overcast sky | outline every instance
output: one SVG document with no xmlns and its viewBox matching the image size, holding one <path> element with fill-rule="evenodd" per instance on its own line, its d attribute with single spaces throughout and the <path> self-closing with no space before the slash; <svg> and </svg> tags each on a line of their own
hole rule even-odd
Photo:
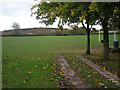
<svg viewBox="0 0 120 90">
<path fill-rule="evenodd" d="M 35 19 L 35 17 L 31 17 L 31 13 L 30 9 L 32 6 L 33 5 L 36 3 L 34 0 L 0 0 L 0 31 L 12 29 L 12 27 L 11 27 L 13 23 L 14 22 L 15 22 L 19 23 L 21 28 L 27 28 L 42 27 L 46 27 L 45 24 L 40 24 L 38 20 Z M 50 27 L 57 28 L 57 23 L 55 23 L 51 26 L 47 26 Z M 66 26 L 63 28 L 67 28 L 67 26 Z M 100 27 L 98 26 L 97 28 L 99 29 Z M 80 24 L 79 26 L 81 26 Z"/>
<path fill-rule="evenodd" d="M 11 24 L 12 26 L 13 22 L 15 22 L 19 23 L 21 28 L 26 28 L 41 27 L 46 27 L 45 24 L 40 24 L 38 20 L 35 19 L 35 17 L 31 17 L 31 13 L 30 9 L 32 6 L 33 5 L 36 3 L 34 0 L 0 0 L 0 31 L 12 29 Z M 57 29 L 57 23 L 56 23 L 53 25 L 48 27 L 56 27 Z"/>
</svg>

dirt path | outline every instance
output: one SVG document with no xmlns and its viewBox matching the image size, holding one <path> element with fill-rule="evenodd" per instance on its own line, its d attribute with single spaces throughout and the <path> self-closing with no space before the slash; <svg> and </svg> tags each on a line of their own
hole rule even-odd
<svg viewBox="0 0 120 90">
<path fill-rule="evenodd" d="M 90 88 L 89 83 L 88 85 L 88 81 L 87 83 L 84 78 L 79 76 L 73 69 L 71 69 L 68 63 L 64 57 L 60 55 L 56 58 L 58 58 L 58 61 L 61 67 L 61 69 L 65 77 L 65 81 L 68 86 L 76 88 Z"/>
<path fill-rule="evenodd" d="M 111 83 L 113 83 L 117 86 L 120 87 L 120 81 L 119 83 L 120 79 L 116 76 L 116 77 L 111 73 L 105 70 L 101 69 L 102 68 L 98 66 L 91 61 L 79 55 L 77 55 L 78 58 L 85 63 L 94 69 L 100 74 L 109 80 L 113 82 Z"/>
</svg>

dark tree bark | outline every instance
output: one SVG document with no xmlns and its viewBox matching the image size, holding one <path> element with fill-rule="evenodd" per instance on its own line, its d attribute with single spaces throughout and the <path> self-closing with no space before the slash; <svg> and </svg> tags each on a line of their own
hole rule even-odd
<svg viewBox="0 0 120 90">
<path fill-rule="evenodd" d="M 103 32 L 104 32 L 103 37 L 104 38 L 103 42 L 104 56 L 104 60 L 106 60 L 106 61 L 110 59 L 109 54 L 109 39 L 108 28 L 108 24 L 107 20 L 103 20 L 102 22 Z"/>
<path fill-rule="evenodd" d="M 87 24 L 87 47 L 86 54 L 90 55 L 90 31 L 89 24 Z"/>
<path fill-rule="evenodd" d="M 83 22 L 82 23 L 82 24 L 85 29 L 87 33 L 87 45 L 86 54 L 90 55 L 91 54 L 90 51 L 90 32 L 89 23 L 87 23 L 87 29 L 85 26 Z"/>
</svg>

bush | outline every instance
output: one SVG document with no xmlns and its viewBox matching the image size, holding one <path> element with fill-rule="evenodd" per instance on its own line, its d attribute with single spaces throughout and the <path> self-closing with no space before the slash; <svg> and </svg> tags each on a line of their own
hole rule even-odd
<svg viewBox="0 0 120 90">
<path fill-rule="evenodd" d="M 71 30 L 72 35 L 83 35 L 87 34 L 86 30 L 82 27 L 77 27 L 79 26 L 75 25 L 73 26 L 72 27 L 72 32 Z"/>
</svg>

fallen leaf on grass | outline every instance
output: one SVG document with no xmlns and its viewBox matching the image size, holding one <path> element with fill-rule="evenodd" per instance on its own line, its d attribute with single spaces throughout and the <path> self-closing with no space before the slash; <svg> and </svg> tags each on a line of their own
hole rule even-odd
<svg viewBox="0 0 120 90">
<path fill-rule="evenodd" d="M 43 69 L 46 69 L 46 67 L 43 67 Z"/>
<path fill-rule="evenodd" d="M 97 79 L 94 81 L 99 81 Z"/>
<path fill-rule="evenodd" d="M 65 71 L 68 72 L 68 70 Z"/>
<path fill-rule="evenodd" d="M 105 88 L 107 88 L 106 85 Z"/>
<path fill-rule="evenodd" d="M 101 86 L 105 85 L 103 83 L 99 83 L 100 87 Z"/>
<path fill-rule="evenodd" d="M 51 78 L 52 81 L 55 79 Z"/>
<path fill-rule="evenodd" d="M 35 67 L 38 67 L 36 64 Z"/>
<path fill-rule="evenodd" d="M 55 68 L 51 66 L 54 71 Z"/>
<path fill-rule="evenodd" d="M 90 75 L 87 76 L 90 77 Z"/>
<path fill-rule="evenodd" d="M 60 74 L 62 76 L 64 76 L 64 73 L 63 75 L 61 71 Z"/>
<path fill-rule="evenodd" d="M 29 75 L 31 72 L 28 72 Z"/>
<path fill-rule="evenodd" d="M 58 84 L 57 87 L 59 87 Z"/>
<path fill-rule="evenodd" d="M 77 83 L 73 82 L 73 86 L 74 85 Z"/>
<path fill-rule="evenodd" d="M 96 70 L 95 72 L 92 72 L 96 74 L 97 74 Z"/>
<path fill-rule="evenodd" d="M 117 75 L 116 72 L 115 72 L 114 76 L 116 79 Z"/>
</svg>

